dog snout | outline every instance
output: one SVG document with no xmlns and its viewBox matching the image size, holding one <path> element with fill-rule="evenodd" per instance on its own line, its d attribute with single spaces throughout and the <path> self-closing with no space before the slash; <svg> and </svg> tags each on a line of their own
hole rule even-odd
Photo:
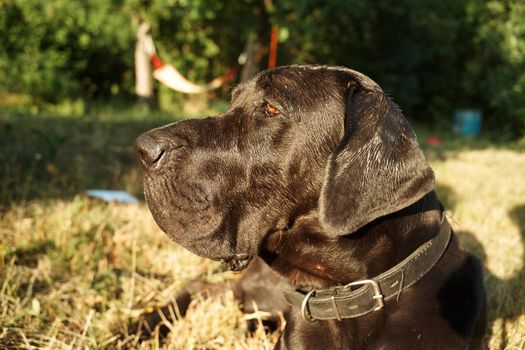
<svg viewBox="0 0 525 350">
<path fill-rule="evenodd" d="M 141 164 L 145 170 L 147 170 L 159 164 L 167 150 L 168 146 L 166 143 L 161 140 L 159 140 L 148 133 L 144 133 L 136 139 L 135 146 L 136 152 Z"/>
</svg>

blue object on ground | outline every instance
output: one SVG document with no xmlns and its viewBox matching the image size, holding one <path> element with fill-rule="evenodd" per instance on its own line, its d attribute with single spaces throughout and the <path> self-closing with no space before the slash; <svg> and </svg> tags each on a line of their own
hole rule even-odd
<svg viewBox="0 0 525 350">
<path fill-rule="evenodd" d="M 92 189 L 86 192 L 88 196 L 100 199 L 106 202 L 112 202 L 112 201 L 125 203 L 138 204 L 139 200 L 134 196 L 124 191 Z"/>
<path fill-rule="evenodd" d="M 472 137 L 477 136 L 480 132 L 482 117 L 483 113 L 479 110 L 469 109 L 462 109 L 458 110 L 455 110 L 453 114 L 454 120 L 454 126 L 455 132 L 464 137 Z"/>
</svg>

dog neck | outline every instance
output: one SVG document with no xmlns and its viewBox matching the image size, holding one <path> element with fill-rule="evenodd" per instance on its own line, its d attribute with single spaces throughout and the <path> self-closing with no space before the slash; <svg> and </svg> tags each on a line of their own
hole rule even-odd
<svg viewBox="0 0 525 350">
<path fill-rule="evenodd" d="M 412 205 L 399 211 L 377 219 L 354 232 L 341 237 L 329 237 L 324 231 L 315 212 L 298 218 L 289 229 L 273 233 L 266 241 L 265 248 L 261 253 L 262 258 L 275 270 L 288 278 L 290 282 L 298 287 L 324 288 L 372 277 L 386 271 L 405 258 L 422 244 L 437 234 L 440 228 L 441 206 L 434 192 L 431 192 Z"/>
</svg>

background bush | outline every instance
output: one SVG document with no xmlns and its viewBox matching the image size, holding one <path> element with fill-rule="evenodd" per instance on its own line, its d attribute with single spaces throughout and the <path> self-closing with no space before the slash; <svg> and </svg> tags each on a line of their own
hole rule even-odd
<svg viewBox="0 0 525 350">
<path fill-rule="evenodd" d="M 379 82 L 410 117 L 437 122 L 449 118 L 454 109 L 464 107 L 481 108 L 485 113 L 485 122 L 491 127 L 517 135 L 522 134 L 525 123 L 525 2 L 517 0 L 453 0 L 431 1 L 402 0 L 395 3 L 385 0 L 370 1 L 362 0 L 274 0 L 273 4 L 266 0 L 267 23 L 279 26 L 278 64 L 303 63 L 323 63 L 344 65 L 364 72 Z M 66 100 L 93 98 L 102 99 L 117 95 L 127 97 L 133 95 L 133 57 L 136 23 L 139 17 L 151 23 L 153 36 L 162 57 L 173 64 L 192 80 L 203 82 L 222 73 L 234 64 L 248 41 L 256 35 L 256 9 L 261 7 L 262 0 L 227 1 L 209 0 L 124 0 L 116 1 L 94 0 L 89 1 L 73 0 L 9 0 L 0 3 L 0 77 L 0 92 L 5 96 L 20 94 L 28 96 L 32 104 L 59 103 Z M 263 57 L 261 65 L 262 70 L 266 62 Z"/>
</svg>

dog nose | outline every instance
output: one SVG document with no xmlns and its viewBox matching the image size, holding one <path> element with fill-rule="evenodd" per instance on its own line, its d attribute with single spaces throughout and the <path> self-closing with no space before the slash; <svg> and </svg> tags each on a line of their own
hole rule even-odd
<svg viewBox="0 0 525 350">
<path fill-rule="evenodd" d="M 137 155 L 142 164 L 145 169 L 149 168 L 156 164 L 161 160 L 163 156 L 166 151 L 166 148 L 161 141 L 159 141 L 154 138 L 146 133 L 138 137 L 135 143 L 135 147 Z"/>
</svg>

